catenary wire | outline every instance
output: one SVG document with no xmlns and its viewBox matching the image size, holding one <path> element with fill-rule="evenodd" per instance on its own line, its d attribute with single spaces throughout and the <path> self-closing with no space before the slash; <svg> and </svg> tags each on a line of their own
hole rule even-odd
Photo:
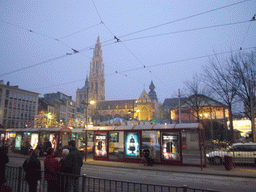
<svg viewBox="0 0 256 192">
<path fill-rule="evenodd" d="M 140 33 L 140 32 L 155 28 L 165 25 L 166 25 L 180 21 L 194 17 L 218 10 L 226 8 L 232 6 L 242 3 L 252 1 L 250 0 L 246 0 L 244 1 L 243 1 L 235 3 L 221 7 L 207 11 L 197 14 L 189 16 L 190 17 L 186 17 L 176 20 L 172 21 L 159 25 L 154 26 L 149 28 L 137 31 L 127 34 L 120 36 L 119 38 L 125 37 L 133 34 Z M 17 25 L 1 20 L 6 23 L 17 27 L 28 31 L 30 32 L 34 32 L 33 31 Z M 94 6 L 101 21 L 104 25 L 110 32 L 113 35 L 111 31 L 108 28 L 103 22 L 101 19 L 101 16 L 100 16 L 98 11 L 97 8 L 92 0 Z M 110 39 L 112 40 L 109 40 L 102 42 L 102 44 L 105 43 L 112 41 L 114 39 Z M 46 36 L 52 39 L 56 40 L 58 39 L 48 36 Z M 81 50 L 79 51 L 82 51 L 87 49 L 89 48 L 85 48 Z M 45 36 L 47 35 L 41 34 L 39 34 Z M 90 47 L 92 47 L 91 45 Z"/>
<path fill-rule="evenodd" d="M 93 25 L 83 29 L 76 32 L 74 32 L 68 35 L 61 37 L 55 39 L 58 40 L 66 38 L 74 35 L 86 30 L 90 28 L 96 27 L 97 26 L 104 23 L 101 22 L 95 25 Z"/>
<path fill-rule="evenodd" d="M 239 24 L 248 22 L 250 21 L 244 21 L 240 22 L 232 23 L 218 25 L 205 27 L 192 29 L 179 31 L 155 35 L 150 36 L 140 37 L 132 39 L 124 40 L 122 41 L 129 41 L 136 40 L 140 39 L 153 37 L 158 36 L 171 34 L 175 34 L 180 33 L 192 31 L 203 29 L 226 26 Z M 63 55 L 63 56 L 56 57 L 39 63 L 26 67 L 22 68 L 12 71 L 11 71 L 7 73 L 0 74 L 0 77 L 3 76 L 11 74 L 17 72 L 34 67 L 38 65 L 44 64 L 48 62 L 57 60 L 67 55 Z M 92 46 L 91 46 L 84 48 L 78 51 L 81 55 L 83 51 L 84 52 L 93 49 Z M 108 40 L 101 43 L 102 48 L 103 47 L 115 44 L 116 42 L 109 43 L 107 44 L 102 44 L 108 42 L 111 40 Z M 72 55 L 73 55 L 73 53 L 69 54 Z M 83 55 L 87 57 L 89 56 Z M 20 27 L 19 25 L 18 27 Z M 26 28 L 25 30 L 27 30 Z M 91 58 L 90 56 L 89 58 Z M 115 69 L 114 71 L 116 71 Z"/>
<path fill-rule="evenodd" d="M 250 27 L 252 23 L 250 21 L 250 23 L 247 30 L 245 35 L 243 39 L 241 44 L 240 49 L 242 49 L 242 46 L 246 38 L 249 31 Z"/>
<path fill-rule="evenodd" d="M 38 66 L 43 64 L 57 60 L 63 58 L 67 57 L 69 55 L 61 55 L 63 56 L 59 56 L 45 61 L 37 63 L 36 64 L 21 68 L 13 71 L 1 74 L 0 73 L 0 77 L 4 76 L 17 72 L 27 69 Z"/>
<path fill-rule="evenodd" d="M 210 10 L 196 14 L 186 17 L 172 21 L 158 25 L 144 29 L 137 31 L 121 36 L 118 37 L 121 38 L 135 34 L 145 31 L 156 28 L 166 25 L 167 25 L 181 21 L 189 19 L 195 17 L 205 14 L 219 10 L 229 7 L 239 4 L 250 1 L 252 0 L 244 0 L 246 1 L 242 1 L 228 5 L 221 7 Z"/>
<path fill-rule="evenodd" d="M 107 27 L 102 20 L 98 10 L 93 0 L 92 1 L 94 6 L 101 21 L 102 22 L 103 22 L 103 23 L 106 28 L 114 37 L 117 41 L 118 42 L 119 40 L 118 39 L 111 30 Z M 143 67 L 146 68 L 146 67 L 138 58 L 122 41 L 121 42 L 126 49 L 130 52 Z M 154 74 L 153 74 L 151 70 L 147 69 L 148 70 L 150 74 L 154 75 L 161 83 L 165 84 L 161 79 Z"/>
<path fill-rule="evenodd" d="M 56 41 L 61 44 L 65 46 L 66 47 L 70 48 L 72 50 L 77 50 L 67 44 L 60 40 L 62 38 L 55 38 L 48 35 L 46 35 L 42 33 L 37 32 L 33 30 L 28 29 L 18 25 L 10 23 L 11 22 L 8 22 L 1 20 L 2 22 L 13 26 L 24 30 L 29 32 L 32 33 L 45 37 L 46 37 L 55 41 Z M 86 55 L 82 54 L 84 56 L 88 58 L 92 58 Z M 75 53 L 71 53 L 69 55 L 73 54 Z M 71 34 L 67 36 L 73 35 Z M 62 39 L 65 38 L 64 36 Z M 93 27 L 92 25 L 91 27 Z"/>
<path fill-rule="evenodd" d="M 153 35 L 145 36 L 129 39 L 122 40 L 122 42 L 137 40 L 142 39 L 155 37 L 168 35 L 173 34 L 175 34 L 187 32 L 195 31 L 207 29 L 219 27 L 228 26 L 234 25 L 241 24 L 249 22 L 252 22 L 248 20 L 245 21 L 243 21 L 232 23 L 223 24 L 210 26 L 197 28 L 183 30 L 171 32 L 158 34 Z"/>
<path fill-rule="evenodd" d="M 180 60 L 170 62 L 162 63 L 157 64 L 148 66 L 148 68 L 152 68 L 161 66 L 168 65 L 176 63 L 180 63 L 186 61 L 190 61 L 200 59 L 207 58 L 218 55 L 226 54 L 241 51 L 239 50 L 235 50 L 233 51 L 228 51 L 219 53 L 215 53 L 210 55 L 199 56 L 197 57 L 191 58 Z M 112 73 L 105 74 L 105 76 L 111 76 L 123 73 L 134 72 L 132 71 L 142 70 L 145 68 L 143 67 L 139 67 L 137 68 L 121 71 L 117 73 L 116 72 Z M 63 85 L 70 84 L 81 81 L 83 81 L 86 79 L 82 79 L 74 81 L 65 83 L 57 84 L 51 86 L 39 88 L 32 89 L 34 90 L 38 90 L 48 88 L 59 86 Z M 249 48 L 242 49 L 245 50 L 255 49 L 256 47 L 249 47 Z M 130 78 L 134 80 L 136 80 L 136 79 L 129 77 Z M 124 76 L 128 77 L 127 75 Z M 142 81 L 141 83 L 143 83 Z"/>
</svg>

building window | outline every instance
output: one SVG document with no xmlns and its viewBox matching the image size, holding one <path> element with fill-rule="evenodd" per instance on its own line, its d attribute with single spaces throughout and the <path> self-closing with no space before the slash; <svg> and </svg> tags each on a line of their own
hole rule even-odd
<svg viewBox="0 0 256 192">
<path fill-rule="evenodd" d="M 9 107 L 8 106 L 8 100 L 5 100 L 5 108 Z"/>
<path fill-rule="evenodd" d="M 9 104 L 9 108 L 12 108 L 12 101 L 10 101 Z"/>
<path fill-rule="evenodd" d="M 9 96 L 9 90 L 6 90 L 6 98 L 10 97 Z"/>
<path fill-rule="evenodd" d="M 4 118 L 6 118 L 7 114 L 7 110 L 5 108 L 4 113 Z"/>
</svg>

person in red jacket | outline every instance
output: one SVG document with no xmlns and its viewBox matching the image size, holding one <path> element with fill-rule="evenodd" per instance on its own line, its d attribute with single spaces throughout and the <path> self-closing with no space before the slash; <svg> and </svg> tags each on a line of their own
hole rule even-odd
<svg viewBox="0 0 256 192">
<path fill-rule="evenodd" d="M 45 180 L 46 180 L 48 184 L 47 189 L 48 192 L 54 192 L 58 191 L 57 180 L 57 173 L 60 169 L 61 166 L 57 159 L 55 159 L 55 155 L 53 154 L 53 150 L 52 148 L 48 148 L 46 157 L 44 161 L 44 165 L 45 173 L 44 171 L 45 176 Z"/>
</svg>

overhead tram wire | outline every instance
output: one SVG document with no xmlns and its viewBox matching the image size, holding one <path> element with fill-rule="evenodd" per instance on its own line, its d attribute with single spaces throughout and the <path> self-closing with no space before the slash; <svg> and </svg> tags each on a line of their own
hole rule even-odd
<svg viewBox="0 0 256 192">
<path fill-rule="evenodd" d="M 159 79 L 161 78 L 159 78 L 148 69 L 146 67 L 138 58 L 123 42 L 118 38 L 113 34 L 115 33 L 111 33 L 113 32 L 106 26 L 102 20 L 98 10 L 93 0 L 92 1 L 94 6 L 99 17 L 101 21 L 109 32 L 114 36 L 114 39 L 116 39 L 116 42 L 121 42 L 126 49 L 134 56 L 139 63 L 142 63 L 140 64 L 144 66 L 143 67 L 147 69 L 150 73 L 151 74 L 155 76 L 160 82 L 166 84 L 161 80 Z"/>
<path fill-rule="evenodd" d="M 164 63 L 157 64 L 149 66 L 147 67 L 150 68 L 157 67 L 161 66 L 168 65 L 176 63 L 180 63 L 186 61 L 190 61 L 200 59 L 207 58 L 218 55 L 226 54 L 234 52 L 237 52 L 241 50 L 235 50 L 233 51 L 229 51 L 218 53 L 216 53 L 209 55 L 202 56 L 191 58 L 180 60 Z M 131 69 L 118 72 L 119 73 L 114 72 L 114 73 L 105 74 L 105 76 L 110 76 L 123 73 L 131 72 L 139 70 L 143 70 L 145 68 L 143 67 L 139 67 L 137 68 Z M 37 88 L 32 90 L 46 89 L 45 88 L 55 87 L 57 86 L 69 84 L 81 81 L 83 81 L 86 79 L 81 79 L 83 80 L 78 80 L 70 82 L 59 84 L 54 85 L 47 87 Z M 255 49 L 256 47 L 249 47 L 249 48 L 242 49 L 245 50 Z M 137 80 L 133 78 L 132 78 L 132 79 Z M 127 76 L 126 74 L 125 76 Z M 132 77 L 128 77 L 130 78 Z M 141 83 L 143 83 L 142 81 Z"/>
<path fill-rule="evenodd" d="M 55 38 L 51 36 L 43 34 L 44 33 L 40 33 L 33 30 L 28 29 L 18 25 L 13 24 L 9 22 L 7 22 L 3 20 L 0 20 L 5 23 L 13 26 L 24 30 L 29 32 L 32 33 L 45 37 L 46 37 L 53 40 L 58 42 L 66 47 L 70 48 L 72 50 L 77 50 L 73 48 L 62 41 L 58 40 L 61 38 Z M 86 55 L 82 54 L 82 55 L 86 57 L 90 58 L 92 58 Z M 74 33 L 66 36 L 65 37 L 73 35 Z M 75 53 L 70 53 L 67 55 L 71 55 Z M 98 24 L 96 25 L 95 26 L 100 25 Z M 91 27 L 88 28 L 92 27 L 94 26 L 89 26 Z M 63 36 L 62 39 L 64 38 Z M 76 33 L 78 33 L 77 31 Z M 78 53 L 77 51 L 76 53 Z"/>
<path fill-rule="evenodd" d="M 175 34 L 180 33 L 193 31 L 206 29 L 216 27 L 228 26 L 233 25 L 240 24 L 248 22 L 252 21 L 251 20 L 249 21 L 244 21 L 232 23 L 216 25 L 215 26 L 211 26 L 199 28 L 185 30 L 173 32 L 168 33 L 160 34 L 149 36 L 134 38 L 135 39 L 121 40 L 124 41 L 128 41 L 137 40 L 145 38 L 149 38 L 159 36 L 167 35 L 171 34 Z M 57 60 L 65 56 L 58 56 L 60 57 L 56 57 L 37 64 L 31 65 L 31 68 L 41 64 L 44 64 L 51 61 Z M 30 68 L 28 67 L 30 66 L 9 72 L 8 73 L 0 74 L 0 77 L 3 76 L 10 74 Z M 109 40 L 102 42 L 102 47 L 112 45 L 116 43 L 116 42 L 105 44 L 103 44 L 112 41 L 114 40 L 112 39 L 110 40 Z M 89 46 L 89 47 L 84 48 L 80 50 L 78 50 L 80 54 L 84 54 L 81 53 L 89 50 L 92 49 L 93 46 Z M 21 28 L 25 30 L 29 30 L 27 29 L 16 25 L 13 25 L 19 28 Z M 89 58 L 92 58 L 85 55 L 84 56 L 85 56 Z M 8 24 L 12 25 L 14 24 L 9 23 Z M 73 55 L 73 53 L 69 54 L 72 55 Z M 71 46 L 70 48 L 72 49 Z"/>
<path fill-rule="evenodd" d="M 183 18 L 169 22 L 155 26 L 145 29 L 133 32 L 119 37 L 120 38 L 124 37 L 144 31 L 155 28 L 165 25 L 166 25 L 180 21 L 194 17 L 201 15 L 218 10 L 226 8 L 232 6 L 242 3 L 252 1 L 250 0 L 247 0 L 243 1 L 235 3 L 225 6 L 214 9 L 204 12 L 198 14 L 192 15 L 188 17 Z M 13 26 L 26 30 L 30 32 L 34 32 L 33 31 L 17 25 L 7 22 L 2 20 L 2 22 L 4 22 Z M 97 8 L 92 0 L 93 3 L 96 10 L 101 21 L 104 25 L 111 33 L 113 35 L 112 33 L 103 22 L 99 13 L 97 9 Z M 89 46 L 91 47 L 84 48 L 79 51 L 80 52 L 84 52 L 84 51 L 89 49 L 93 46 Z M 102 42 L 102 44 L 105 43 L 112 41 L 112 40 L 113 39 Z M 48 37 L 53 39 L 55 40 L 57 39 L 49 36 Z M 70 49 L 70 46 L 66 45 L 62 42 L 62 44 L 69 47 Z M 40 35 L 45 36 L 47 35 L 40 34 Z"/>
<path fill-rule="evenodd" d="M 26 69 L 32 68 L 43 64 L 57 60 L 63 58 L 67 57 L 69 55 L 64 54 L 66 55 L 59 56 L 45 61 L 37 63 L 36 64 L 25 67 L 9 72 L 1 74 L 0 73 L 0 77 L 4 76 L 17 72 L 22 71 Z"/>
<path fill-rule="evenodd" d="M 114 36 L 114 34 L 112 32 L 105 24 L 102 20 L 98 10 L 93 0 L 92 1 L 92 2 L 98 15 L 101 22 L 110 33 Z M 116 71 L 114 73 L 122 76 L 122 74 L 119 74 L 118 71 L 114 70 L 108 66 L 105 67 L 112 69 L 110 70 Z M 105 43 L 113 40 L 108 40 L 106 41 L 101 43 L 101 46 L 104 42 Z M 127 76 L 127 75 L 124 75 L 125 77 L 130 78 L 132 78 Z M 106 44 L 108 45 L 116 43 L 115 41 L 114 43 Z M 104 45 L 101 47 L 105 46 L 107 45 Z M 136 81 L 140 82 L 139 80 Z M 144 82 L 141 82 L 142 83 L 144 84 Z"/>
<path fill-rule="evenodd" d="M 244 1 L 243 1 L 236 3 L 221 7 L 204 12 L 187 17 L 183 18 L 173 21 L 169 22 L 159 25 L 155 26 L 142 30 L 141 30 L 131 33 L 118 37 L 125 37 L 133 34 L 140 33 L 140 32 L 155 28 L 165 25 L 166 25 L 180 21 L 194 17 L 201 15 L 218 10 L 226 8 L 232 6 L 242 3 L 252 1 L 250 0 L 246 0 Z M 1 20 L 4 22 L 13 26 L 26 30 L 30 32 L 34 32 L 33 31 L 17 25 Z M 84 48 L 80 50 L 79 49 L 79 53 L 89 50 L 93 46 L 89 46 L 89 47 Z M 92 1 L 97 12 L 101 21 L 104 25 L 111 33 L 113 35 L 112 33 L 102 21 L 97 9 L 93 1 L 93 0 Z M 102 42 L 102 44 L 105 43 L 112 41 L 114 39 L 110 39 L 112 40 L 109 40 Z M 67 46 L 72 49 L 71 47 L 62 43 L 63 45 Z M 56 40 L 56 38 L 50 37 L 51 38 L 55 40 Z M 11 72 L 7 73 L 9 74 L 13 72 Z M 40 35 L 45 36 L 47 35 L 42 35 L 42 34 Z M 18 70 L 14 70 L 16 71 L 12 71 L 15 72 Z M 60 42 L 59 40 L 58 42 Z M 112 42 L 111 44 L 113 44 Z M 33 68 L 33 65 L 32 66 Z"/>
<path fill-rule="evenodd" d="M 104 23 L 101 22 L 95 25 L 91 26 L 90 26 L 84 29 L 80 30 L 76 32 L 74 32 L 68 35 L 61 37 L 55 39 L 58 40 L 66 38 L 74 35 L 83 31 L 87 30 L 87 29 L 95 27 Z"/>
<path fill-rule="evenodd" d="M 246 38 L 250 28 L 251 24 L 252 23 L 250 23 L 247 30 L 245 35 L 242 41 L 240 48 L 240 50 L 242 50 L 242 46 Z"/>
<path fill-rule="evenodd" d="M 93 0 L 92 0 L 93 4 L 100 19 L 103 24 L 106 28 L 114 37 L 114 39 L 118 40 L 115 42 L 121 42 L 120 39 L 117 38 L 112 32 L 104 23 L 102 20 L 98 10 Z M 136 58 L 136 60 L 140 62 L 142 66 L 143 65 L 145 69 L 146 67 L 138 58 L 123 42 L 122 43 L 127 50 Z M 147 69 L 150 73 L 151 74 L 155 76 L 159 81 L 165 84 L 164 82 L 159 79 L 161 78 L 159 78 L 148 69 Z M 117 71 L 116 72 L 117 74 Z"/>
<path fill-rule="evenodd" d="M 158 34 L 146 36 L 139 37 L 130 39 L 122 40 L 123 42 L 136 40 L 148 38 L 163 36 L 173 34 L 183 33 L 188 32 L 201 30 L 213 28 L 220 27 L 235 25 L 240 24 L 246 23 L 251 21 L 248 20 L 246 21 L 244 21 L 232 23 L 223 24 L 210 26 L 197 28 L 184 30 L 171 32 Z"/>
<path fill-rule="evenodd" d="M 38 90 L 50 88 L 60 86 L 66 85 L 82 81 L 85 81 L 87 79 L 78 79 L 80 80 L 76 80 L 71 82 L 62 83 L 49 86 L 45 87 L 37 88 L 32 89 L 33 91 Z M 145 82 L 142 82 L 134 78 L 128 77 L 127 75 L 123 75 L 126 77 L 141 83 L 141 84 L 145 84 Z"/>
<path fill-rule="evenodd" d="M 228 5 L 221 7 L 210 10 L 200 13 L 196 14 L 186 17 L 172 21 L 165 23 L 161 24 L 151 27 L 137 31 L 121 36 L 118 37 L 121 38 L 135 34 L 145 31 L 160 27 L 174 23 L 185 20 L 195 17 L 206 14 L 212 12 L 219 10 L 224 9 L 228 7 L 234 6 L 242 3 L 251 1 L 253 0 L 246 0 L 239 2 Z"/>
</svg>

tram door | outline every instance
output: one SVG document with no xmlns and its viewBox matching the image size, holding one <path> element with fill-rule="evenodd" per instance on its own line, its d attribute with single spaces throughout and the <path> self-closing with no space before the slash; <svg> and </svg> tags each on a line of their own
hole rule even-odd
<svg viewBox="0 0 256 192">
<path fill-rule="evenodd" d="M 58 144 L 57 146 L 57 150 L 60 157 L 62 154 L 62 149 L 68 146 L 68 142 L 71 140 L 72 132 L 70 129 L 66 128 L 62 128 L 58 133 L 57 135 L 56 133 L 56 137 L 55 139 Z"/>
</svg>

